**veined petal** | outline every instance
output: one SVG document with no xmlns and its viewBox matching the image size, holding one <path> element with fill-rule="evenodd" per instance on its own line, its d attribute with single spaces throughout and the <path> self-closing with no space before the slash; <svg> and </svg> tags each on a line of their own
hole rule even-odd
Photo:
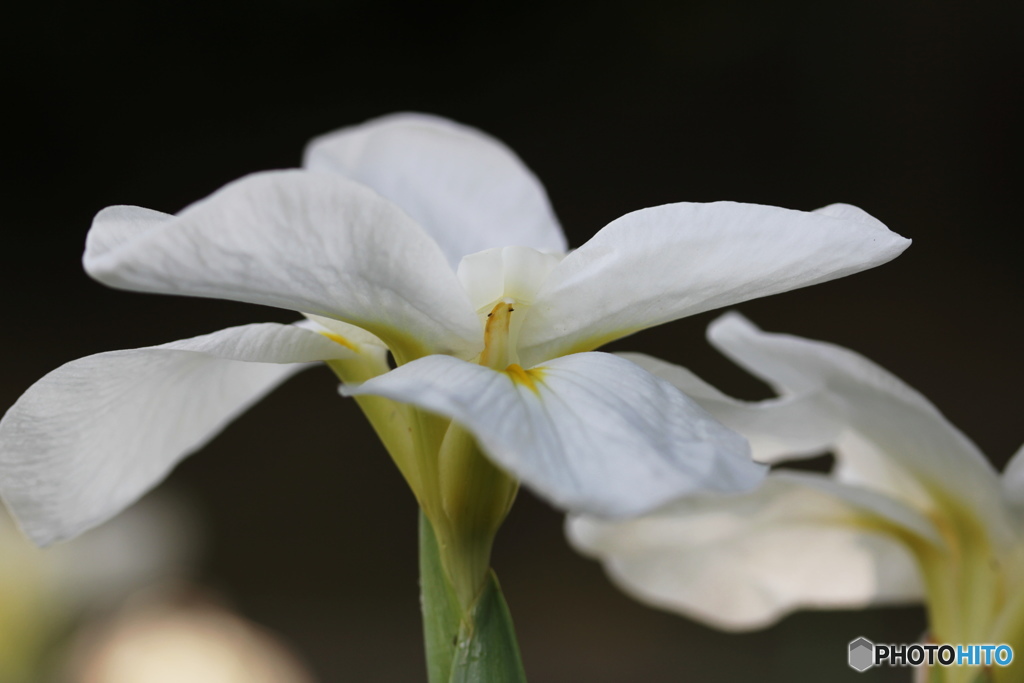
<svg viewBox="0 0 1024 683">
<path fill-rule="evenodd" d="M 176 463 L 205 444 L 237 416 L 276 385 L 312 361 L 352 357 L 353 352 L 319 334 L 293 326 L 274 324 L 259 324 L 230 328 L 211 334 L 153 347 L 102 353 L 73 361 L 46 375 L 26 391 L 0 421 L 0 493 L 28 535 L 40 546 L 71 537 L 113 516 L 163 479 Z"/>
<path fill-rule="evenodd" d="M 98 213 L 87 241 L 84 263 L 89 275 L 110 286 L 140 291 L 218 298 L 268 305 L 344 320 L 374 333 L 404 358 L 436 352 L 471 357 L 482 349 L 482 328 L 456 276 L 433 239 L 397 207 L 362 185 L 338 176 L 300 171 L 277 171 L 251 175 L 234 182 L 171 217 L 135 207 L 111 207 Z"/>
<path fill-rule="evenodd" d="M 522 325 L 519 353 L 526 364 L 573 352 L 586 351 L 633 332 L 700 312 L 841 277 L 885 263 L 903 251 L 910 243 L 859 209 L 837 204 L 811 213 L 728 201 L 705 204 L 680 203 L 639 210 L 613 221 L 579 249 L 569 254 L 549 275 Z"/>
<path fill-rule="evenodd" d="M 759 462 L 768 463 L 823 454 L 833 447 L 843 427 L 831 408 L 816 392 L 757 402 L 740 401 L 724 394 L 687 369 L 645 354 L 628 352 L 615 354 L 638 365 L 652 374 L 670 383 L 685 393 L 724 425 L 743 435 L 750 442 L 753 458 Z"/>
<path fill-rule="evenodd" d="M 952 503 L 978 517 L 997 541 L 1006 542 L 1013 534 L 1002 500 L 999 481 L 994 469 L 971 441 L 945 419 L 927 399 L 888 372 L 858 354 L 837 346 L 787 335 L 765 333 L 738 314 L 730 313 L 713 322 L 708 331 L 709 341 L 743 368 L 764 380 L 783 396 L 826 391 L 835 407 L 836 416 L 849 427 L 835 446 L 838 457 L 837 478 L 842 482 L 864 486 L 927 509 L 945 508 Z"/>
<path fill-rule="evenodd" d="M 567 523 L 567 536 L 577 549 L 600 560 L 613 580 L 627 593 L 652 606 L 679 612 L 727 631 L 764 627 L 800 608 L 840 608 L 919 601 L 924 596 L 917 569 L 909 550 L 859 506 L 805 485 L 801 479 L 772 474 L 755 492 L 737 496 L 698 496 L 682 499 L 642 518 L 609 523 L 589 517 L 571 517 Z"/>
<path fill-rule="evenodd" d="M 760 483 L 765 469 L 750 460 L 746 441 L 721 425 L 679 391 L 627 361 L 607 354 L 589 353 L 560 358 L 528 371 L 514 366 L 503 372 L 441 356 L 422 358 L 355 387 L 343 387 L 343 394 L 372 394 L 414 404 L 422 409 L 452 418 L 473 434 L 484 450 L 498 464 L 563 509 L 606 517 L 621 517 L 641 514 L 679 496 L 699 491 L 746 491 Z"/>
<path fill-rule="evenodd" d="M 161 212 L 134 206 L 113 206 L 103 209 L 97 216 L 88 234 L 85 259 L 95 258 L 129 244 L 136 238 L 169 222 L 174 220 L 174 216 Z"/>
<path fill-rule="evenodd" d="M 436 116 L 402 113 L 379 118 L 316 138 L 307 146 L 304 165 L 313 170 L 334 172 L 366 184 L 404 209 L 438 241 L 454 269 L 462 256 L 498 246 L 526 246 L 563 253 L 568 246 L 540 181 L 506 145 L 480 131 Z"/>
</svg>

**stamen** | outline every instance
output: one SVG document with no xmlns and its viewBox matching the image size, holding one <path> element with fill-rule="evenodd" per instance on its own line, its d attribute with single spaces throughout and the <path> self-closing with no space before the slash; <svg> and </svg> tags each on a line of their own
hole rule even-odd
<svg viewBox="0 0 1024 683">
<path fill-rule="evenodd" d="M 513 351 L 509 342 L 509 328 L 511 320 L 511 315 L 514 309 L 512 304 L 504 301 L 496 304 L 487 316 L 484 334 L 485 348 L 480 357 L 480 364 L 497 370 L 504 368 L 512 361 L 511 355 Z"/>
</svg>

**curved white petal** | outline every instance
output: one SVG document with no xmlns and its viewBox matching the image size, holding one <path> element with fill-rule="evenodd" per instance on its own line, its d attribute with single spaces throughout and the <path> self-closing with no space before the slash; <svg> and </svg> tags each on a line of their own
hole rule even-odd
<svg viewBox="0 0 1024 683">
<path fill-rule="evenodd" d="M 722 393 L 685 368 L 645 354 L 628 352 L 615 354 L 636 364 L 681 390 L 726 426 L 741 434 L 750 442 L 753 458 L 759 462 L 770 463 L 823 454 L 833 447 L 843 427 L 831 408 L 817 392 L 757 402 L 740 401 Z"/>
<path fill-rule="evenodd" d="M 310 324 L 307 328 L 318 332 L 330 334 L 334 340 L 347 346 L 358 353 L 368 352 L 375 353 L 386 353 L 387 345 L 375 335 L 359 327 L 334 319 L 312 314 L 304 314 Z"/>
<path fill-rule="evenodd" d="M 72 537 L 116 514 L 162 480 L 177 462 L 203 445 L 246 408 L 309 361 L 351 357 L 353 352 L 319 334 L 293 326 L 274 324 L 245 325 L 161 346 L 102 353 L 73 361 L 49 373 L 27 390 L 0 421 L 0 492 L 25 531 L 39 545 Z"/>
<path fill-rule="evenodd" d="M 103 209 L 94 221 L 88 234 L 85 258 L 91 260 L 128 244 L 136 238 L 169 222 L 174 220 L 174 216 L 161 212 L 134 206 L 113 206 Z"/>
<path fill-rule="evenodd" d="M 434 116 L 404 113 L 382 117 L 313 139 L 306 149 L 304 165 L 310 169 L 337 173 L 364 183 L 403 208 L 435 237 L 454 268 L 464 255 L 498 246 L 526 246 L 544 250 L 566 251 L 566 242 L 541 183 L 514 153 L 501 142 L 476 129 Z"/>
<path fill-rule="evenodd" d="M 417 360 L 356 387 L 343 388 L 343 393 L 380 395 L 449 417 L 469 430 L 495 462 L 563 509 L 609 517 L 639 515 L 678 496 L 699 491 L 746 491 L 761 482 L 765 468 L 750 461 L 746 441 L 722 426 L 672 386 L 652 376 L 631 363 L 608 354 L 590 353 L 563 357 L 529 371 L 501 372 L 448 357 L 433 356 Z"/>
<path fill-rule="evenodd" d="M 550 273 L 564 257 L 564 254 L 545 253 L 529 247 L 498 247 L 465 256 L 460 262 L 457 272 L 460 281 L 467 292 L 474 307 L 478 312 L 490 310 L 491 306 L 499 300 L 510 299 L 522 304 L 532 304 L 539 289 Z"/>
<path fill-rule="evenodd" d="M 858 209 L 837 204 L 812 213 L 774 207 L 726 202 L 705 204 L 681 203 L 635 211 L 612 222 L 576 251 L 569 254 L 549 275 L 524 321 L 519 342 L 521 359 L 530 364 L 567 353 L 591 350 L 607 342 L 645 328 L 718 307 L 830 280 L 879 265 L 898 256 L 910 243 Z"/>
<path fill-rule="evenodd" d="M 837 481 L 834 477 L 813 473 L 788 470 L 778 470 L 772 473 L 773 478 L 796 483 L 805 488 L 814 489 L 843 502 L 851 508 L 860 511 L 864 519 L 876 526 L 881 525 L 888 531 L 898 535 L 904 544 L 910 536 L 939 548 L 945 547 L 947 542 L 931 518 L 908 503 L 870 489 Z"/>
<path fill-rule="evenodd" d="M 772 475 L 757 491 L 737 496 L 698 496 L 680 500 L 642 518 L 611 523 L 588 517 L 570 518 L 567 523 L 567 534 L 575 548 L 600 560 L 613 580 L 626 592 L 649 605 L 681 613 L 724 630 L 740 630 L 764 627 L 800 608 L 847 608 L 919 601 L 924 595 L 914 560 L 904 545 L 887 533 L 858 506 L 804 485 L 800 480 Z"/>
<path fill-rule="evenodd" d="M 471 357 L 482 349 L 482 328 L 456 276 L 433 240 L 400 209 L 362 185 L 338 176 L 300 171 L 277 171 L 251 175 L 234 182 L 183 210 L 178 216 L 160 219 L 155 212 L 135 207 L 111 207 L 98 213 L 87 241 L 84 264 L 90 275 L 107 285 L 131 290 L 218 298 L 268 305 L 335 318 L 369 330 L 407 357 L 436 352 Z"/>
<path fill-rule="evenodd" d="M 783 396 L 812 392 L 827 392 L 838 417 L 849 427 L 837 444 L 838 480 L 871 488 L 926 509 L 945 507 L 948 501 L 957 501 L 962 509 L 977 515 L 997 540 L 1012 538 L 998 478 L 990 463 L 967 437 L 949 423 L 927 399 L 885 370 L 852 351 L 834 345 L 786 335 L 765 333 L 741 316 L 732 312 L 714 321 L 707 332 L 711 342 L 734 361 L 772 386 Z"/>
</svg>

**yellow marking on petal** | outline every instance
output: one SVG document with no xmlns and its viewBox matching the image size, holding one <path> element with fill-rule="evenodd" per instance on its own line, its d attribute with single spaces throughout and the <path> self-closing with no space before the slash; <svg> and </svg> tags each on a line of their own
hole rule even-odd
<svg viewBox="0 0 1024 683">
<path fill-rule="evenodd" d="M 636 329 L 630 329 L 618 330 L 606 332 L 598 336 L 589 337 L 578 340 L 565 350 L 559 352 L 559 356 L 571 355 L 572 354 L 593 351 L 611 342 L 633 334 L 644 328 L 638 328 Z"/>
<path fill-rule="evenodd" d="M 512 363 L 504 370 L 512 379 L 516 383 L 521 384 L 527 387 L 535 393 L 538 393 L 537 382 L 542 380 L 542 372 L 540 368 L 535 369 L 525 370 L 518 364 Z"/>
<path fill-rule="evenodd" d="M 355 352 L 358 352 L 358 348 L 351 342 L 341 335 L 331 332 L 321 331 L 320 334 L 337 343 Z"/>
</svg>

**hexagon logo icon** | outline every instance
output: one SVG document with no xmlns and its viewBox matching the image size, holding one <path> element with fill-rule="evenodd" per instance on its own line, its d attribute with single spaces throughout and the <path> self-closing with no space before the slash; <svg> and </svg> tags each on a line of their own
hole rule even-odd
<svg viewBox="0 0 1024 683">
<path fill-rule="evenodd" d="M 863 672 L 870 668 L 874 665 L 874 644 L 863 637 L 860 637 L 849 643 L 849 666 L 859 672 Z"/>
</svg>

